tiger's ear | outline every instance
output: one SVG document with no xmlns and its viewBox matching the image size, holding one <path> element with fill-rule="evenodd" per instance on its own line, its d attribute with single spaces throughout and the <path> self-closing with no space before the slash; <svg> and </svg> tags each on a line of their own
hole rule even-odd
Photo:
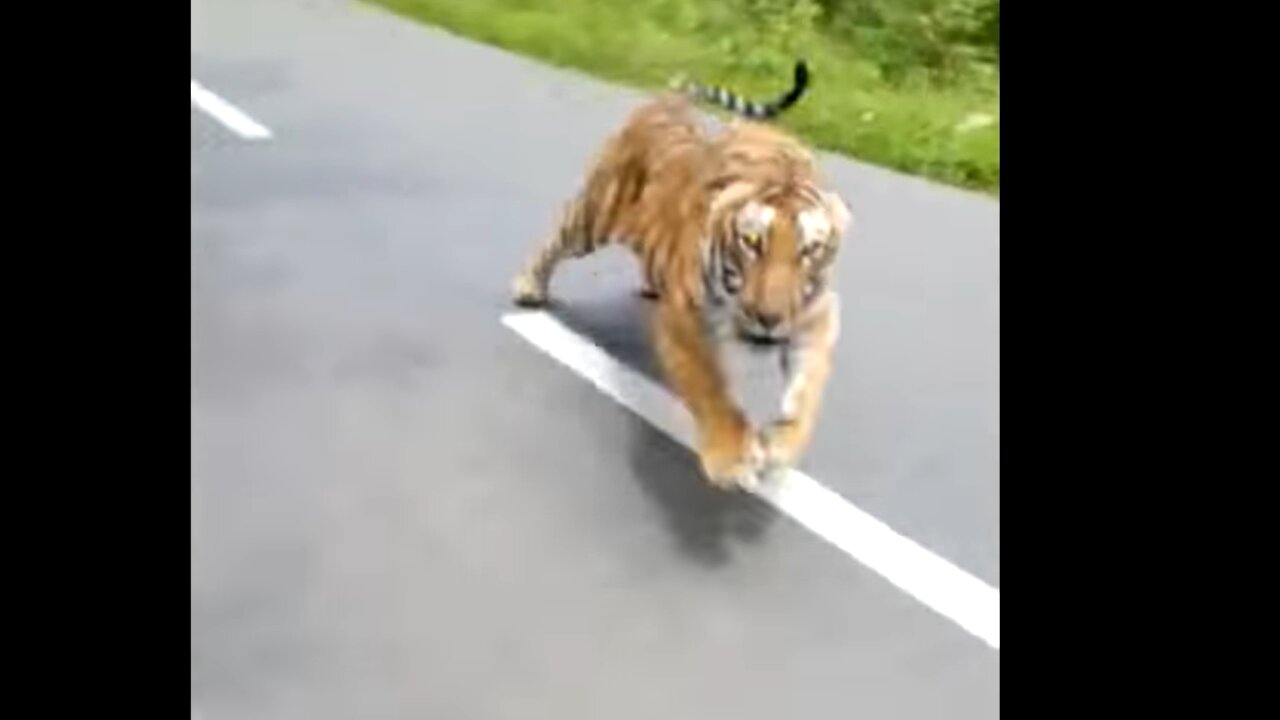
<svg viewBox="0 0 1280 720">
<path fill-rule="evenodd" d="M 843 236 L 855 225 L 855 218 L 849 205 L 840 194 L 834 191 L 823 191 L 822 196 L 834 229 L 837 236 Z"/>
</svg>

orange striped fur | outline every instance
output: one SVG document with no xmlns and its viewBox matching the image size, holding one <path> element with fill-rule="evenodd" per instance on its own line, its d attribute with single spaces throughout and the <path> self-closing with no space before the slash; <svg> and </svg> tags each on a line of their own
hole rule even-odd
<svg viewBox="0 0 1280 720">
<path fill-rule="evenodd" d="M 838 298 L 829 283 L 834 261 L 852 219 L 844 199 L 824 186 L 811 153 L 800 141 L 774 126 L 737 117 L 713 134 L 698 119 L 693 99 L 715 100 L 730 110 L 753 108 L 748 117 L 769 117 L 798 100 L 798 89 L 768 107 L 750 103 L 722 90 L 695 90 L 663 95 L 638 108 L 593 159 L 581 190 L 566 204 L 554 232 L 534 250 L 513 283 L 514 300 L 525 307 L 545 304 L 554 269 L 565 259 L 584 257 L 612 243 L 627 247 L 639 261 L 644 295 L 657 300 L 652 326 L 655 349 L 669 383 L 696 421 L 700 464 L 709 482 L 723 488 L 752 483 L 768 470 L 794 464 L 809 442 L 830 368 L 830 358 L 838 332 Z M 752 428 L 730 394 L 717 353 L 717 344 L 734 340 L 777 345 L 789 381 L 778 420 L 759 431 Z M 799 90 L 808 82 L 801 64 L 796 73 Z"/>
</svg>

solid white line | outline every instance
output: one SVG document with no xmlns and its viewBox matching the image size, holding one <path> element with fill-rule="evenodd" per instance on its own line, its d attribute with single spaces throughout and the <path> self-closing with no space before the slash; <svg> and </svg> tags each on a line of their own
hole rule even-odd
<svg viewBox="0 0 1280 720">
<path fill-rule="evenodd" d="M 761 484 L 754 492 L 773 506 L 938 613 L 999 650 L 999 591 L 906 537 L 800 471 L 791 470 L 782 477 Z M 693 425 L 681 404 L 665 388 L 620 363 L 552 316 L 542 311 L 520 311 L 502 316 L 503 323 L 535 346 L 589 381 L 598 389 L 689 448 L 693 446 Z"/>
<path fill-rule="evenodd" d="M 203 87 L 192 78 L 191 83 L 191 103 L 207 113 L 244 139 L 259 140 L 272 137 L 271 131 L 225 100 Z"/>
</svg>

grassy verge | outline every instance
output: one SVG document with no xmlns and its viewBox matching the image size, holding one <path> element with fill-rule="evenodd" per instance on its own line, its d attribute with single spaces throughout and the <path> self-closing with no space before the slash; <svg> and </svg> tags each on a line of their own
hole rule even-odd
<svg viewBox="0 0 1280 720">
<path fill-rule="evenodd" d="M 580 69 L 611 80 L 645 88 L 661 87 L 677 72 L 705 82 L 729 86 L 757 97 L 769 97 L 788 86 L 793 58 L 799 53 L 810 63 L 813 79 L 812 92 L 780 121 L 819 147 L 946 183 L 999 194 L 999 95 L 997 74 L 985 65 L 970 62 L 942 82 L 934 71 L 918 71 L 908 62 L 897 62 L 898 72 L 884 60 L 896 43 L 858 43 L 862 27 L 854 17 L 814 17 L 816 8 L 841 4 L 812 0 L 429 0 L 369 0 L 401 14 L 559 65 Z M 878 36 L 896 40 L 891 26 Z M 891 4 L 910 0 L 877 0 Z"/>
</svg>

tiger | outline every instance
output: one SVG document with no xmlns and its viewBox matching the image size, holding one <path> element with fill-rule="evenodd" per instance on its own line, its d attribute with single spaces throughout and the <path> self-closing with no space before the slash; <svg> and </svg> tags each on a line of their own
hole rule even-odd
<svg viewBox="0 0 1280 720">
<path fill-rule="evenodd" d="M 609 245 L 622 245 L 637 259 L 641 276 L 639 294 L 655 303 L 649 330 L 662 375 L 694 420 L 697 458 L 704 478 L 718 490 L 753 489 L 772 472 L 794 466 L 810 442 L 831 368 L 839 327 L 840 299 L 831 282 L 836 259 L 854 220 L 851 208 L 842 196 L 824 183 L 812 152 L 799 139 L 768 122 L 796 104 L 809 87 L 809 70 L 803 59 L 795 64 L 793 87 L 770 102 L 758 103 L 725 89 L 674 78 L 669 88 L 636 108 L 591 159 L 579 190 L 563 205 L 553 230 L 535 246 L 511 284 L 513 302 L 524 309 L 547 305 L 552 274 L 563 261 L 585 257 Z M 732 396 L 719 350 L 730 341 L 777 349 L 786 381 L 777 418 L 756 431 Z M 715 131 L 703 126 L 696 110 L 699 100 L 729 111 L 730 119 Z"/>
</svg>

